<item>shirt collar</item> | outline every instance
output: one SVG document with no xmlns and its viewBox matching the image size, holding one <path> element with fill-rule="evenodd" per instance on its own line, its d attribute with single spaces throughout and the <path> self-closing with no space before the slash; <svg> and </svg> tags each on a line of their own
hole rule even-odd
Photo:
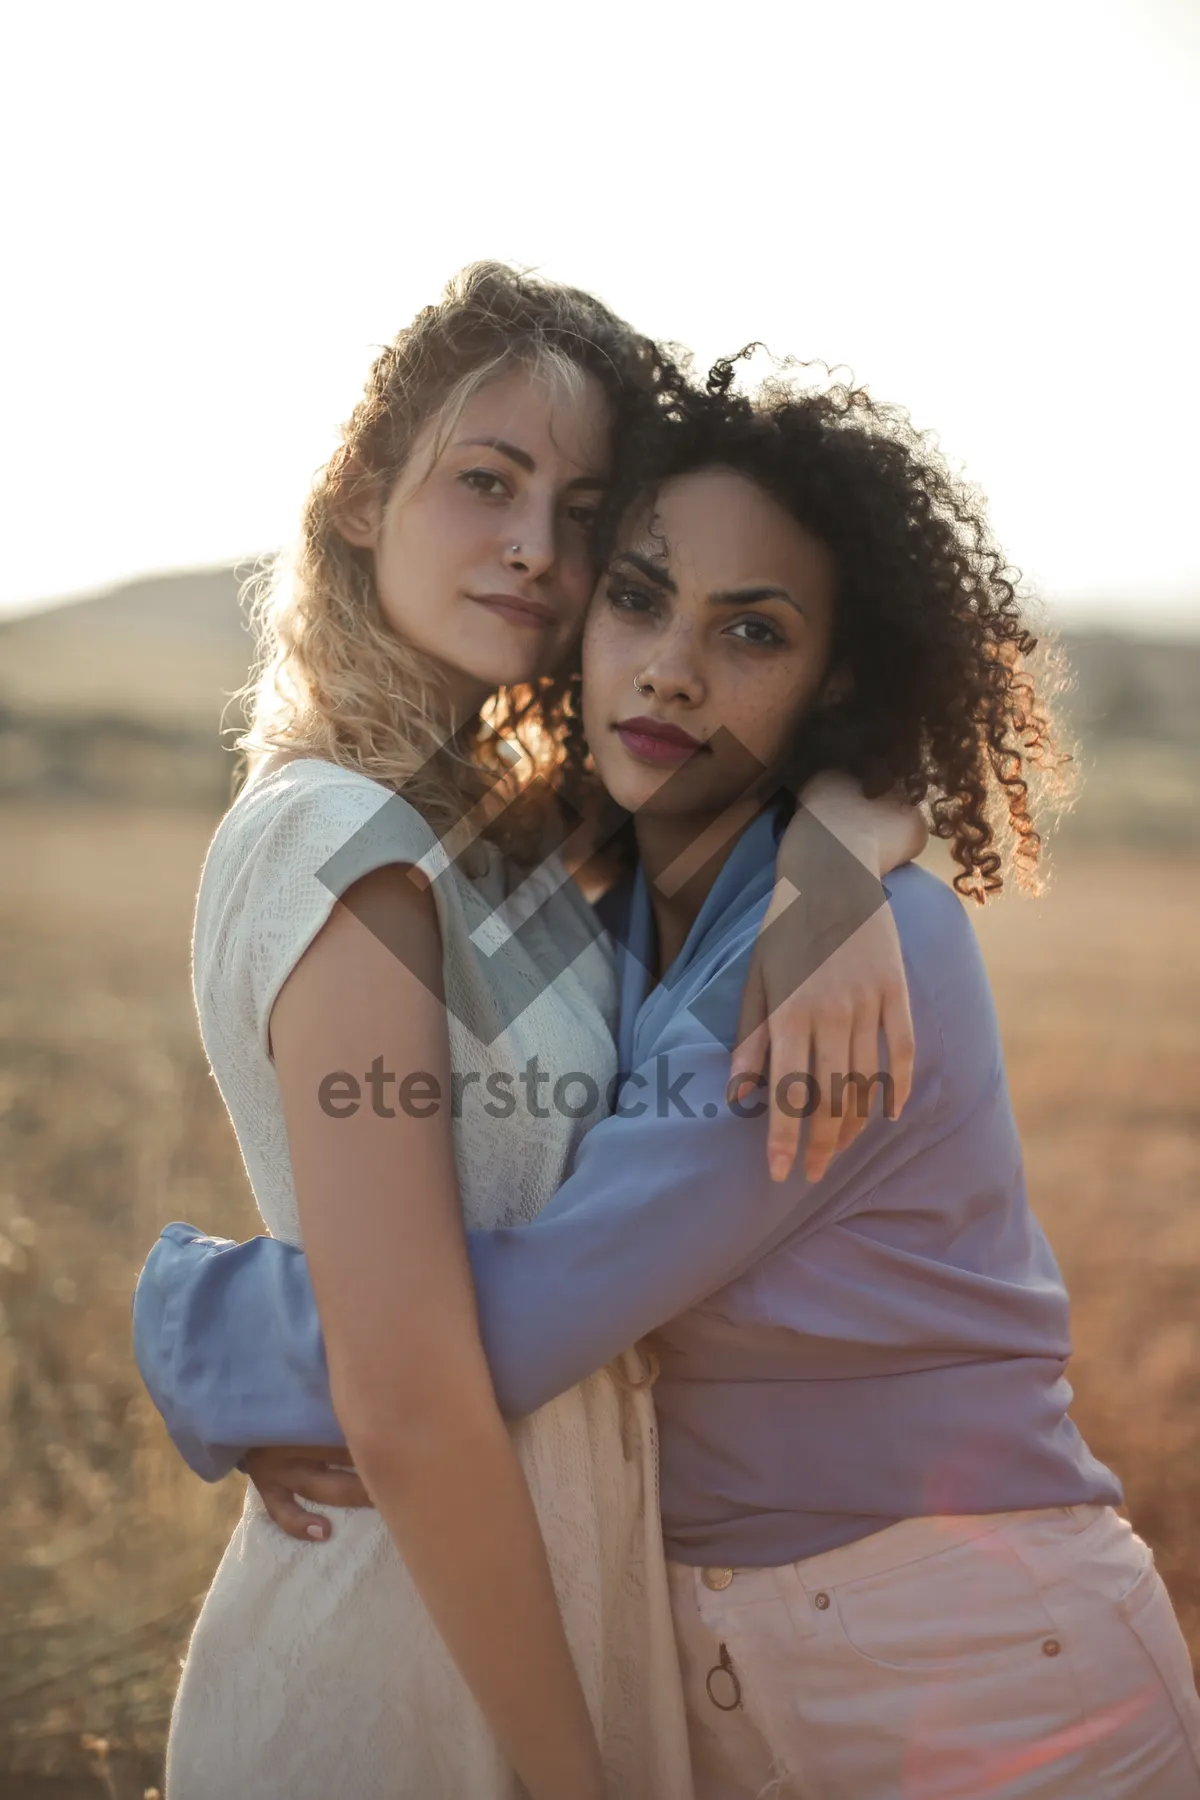
<svg viewBox="0 0 1200 1800">
<path fill-rule="evenodd" d="M 779 806 L 765 808 L 745 827 L 733 845 L 678 954 L 665 974 L 661 986 L 668 989 L 675 985 L 713 936 L 721 936 L 732 921 L 769 897 L 773 885 L 778 844 L 786 821 Z M 655 987 L 651 972 L 655 958 L 655 927 L 649 883 L 643 865 L 639 862 L 633 881 L 623 935 L 620 976 L 621 1066 L 627 1066 L 634 1025 L 639 1011 Z"/>
</svg>

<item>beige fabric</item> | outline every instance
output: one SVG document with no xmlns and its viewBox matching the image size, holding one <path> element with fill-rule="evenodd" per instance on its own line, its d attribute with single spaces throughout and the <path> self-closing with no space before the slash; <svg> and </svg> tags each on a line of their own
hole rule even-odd
<svg viewBox="0 0 1200 1800">
<path fill-rule="evenodd" d="M 331 1544 L 301 1545 L 271 1525 L 254 1490 L 209 1592 L 189 1649 L 171 1727 L 166 1788 L 171 1800 L 334 1800 L 515 1800 L 520 1789 L 437 1634 L 378 1515 L 368 1511 L 336 1514 Z M 287 1142 L 266 1030 L 274 997 L 335 903 L 315 872 L 337 855 L 340 890 L 373 867 L 437 855 L 430 829 L 412 808 L 369 780 L 318 761 L 296 761 L 263 778 L 238 799 L 218 830 L 203 872 L 195 930 L 195 988 L 205 1046 L 235 1127 L 263 1219 L 274 1236 L 300 1242 Z M 655 1422 L 651 1397 L 601 1372 L 513 1429 L 538 1512 L 573 1654 L 599 1731 L 614 1800 L 689 1800 L 687 1739 L 658 1518 Z M 454 1071 L 479 1071 L 480 1080 L 464 1090 L 454 1138 L 465 1218 L 476 1226 L 530 1221 L 553 1194 L 582 1135 L 602 1112 L 604 1089 L 614 1071 L 615 978 L 607 952 L 578 900 L 579 958 L 543 993 L 537 975 L 552 947 L 534 940 L 526 951 L 487 921 L 505 897 L 504 863 L 490 850 L 484 875 L 437 884 Z M 560 1108 L 534 1119 L 522 1103 L 505 1119 L 483 1110 L 489 1073 L 518 1074 L 536 1052 L 543 1070 L 590 1074 L 602 1098 L 593 1115 L 574 1121 Z M 483 1019 L 514 983 L 532 1002 L 514 1024 L 488 1044 L 460 1022 Z M 547 865 L 534 880 L 545 887 L 562 873 Z M 469 934 L 488 933 L 481 958 Z M 624 1374 L 639 1374 L 631 1351 Z"/>
<path fill-rule="evenodd" d="M 1083 1800 L 1200 1800 L 1200 1710 L 1186 1647 L 1148 1549 L 1110 1507 L 1077 1507 L 975 1518 L 911 1520 L 837 1551 L 778 1569 L 707 1572 L 672 1563 L 669 1572 L 692 1740 L 696 1800 Z"/>
</svg>

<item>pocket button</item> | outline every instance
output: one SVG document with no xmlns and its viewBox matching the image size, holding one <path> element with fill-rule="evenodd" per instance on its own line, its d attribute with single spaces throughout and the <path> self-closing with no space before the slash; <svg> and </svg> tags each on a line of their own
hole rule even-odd
<svg viewBox="0 0 1200 1800">
<path fill-rule="evenodd" d="M 814 1598 L 814 1604 L 817 1609 L 823 1611 L 828 1609 L 830 1605 L 830 1598 L 828 1594 L 824 1592 L 818 1592 Z"/>
<path fill-rule="evenodd" d="M 1048 1657 L 1055 1657 L 1060 1654 L 1061 1648 L 1060 1642 L 1056 1639 L 1050 1638 L 1043 1642 L 1042 1649 L 1044 1655 Z"/>
<path fill-rule="evenodd" d="M 710 1590 L 721 1591 L 727 1588 L 733 1581 L 733 1568 L 721 1567 L 708 1567 L 701 1570 L 701 1579 Z"/>
</svg>

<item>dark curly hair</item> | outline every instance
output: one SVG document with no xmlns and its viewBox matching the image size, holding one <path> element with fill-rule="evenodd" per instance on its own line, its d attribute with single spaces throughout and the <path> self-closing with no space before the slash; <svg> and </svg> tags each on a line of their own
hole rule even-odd
<svg viewBox="0 0 1200 1800">
<path fill-rule="evenodd" d="M 1001 888 L 1007 862 L 1021 885 L 1035 886 L 1044 843 L 1031 811 L 1032 789 L 1064 796 L 1071 756 L 1058 745 L 1047 695 L 1062 685 L 1054 654 L 1043 649 L 1040 689 L 1029 662 L 1039 644 L 1023 617 L 1018 580 L 990 533 L 981 496 L 956 476 L 903 409 L 873 400 L 864 387 L 832 381 L 808 386 L 815 365 L 787 365 L 750 397 L 734 390 L 735 364 L 761 347 L 754 345 L 714 365 L 706 384 L 625 467 L 605 546 L 611 548 L 616 512 L 670 477 L 718 465 L 750 477 L 833 552 L 838 587 L 830 667 L 849 676 L 839 696 L 818 705 L 804 720 L 782 776 L 792 794 L 818 769 L 840 769 L 858 780 L 868 798 L 896 791 L 927 810 L 934 836 L 947 840 L 959 868 L 954 887 L 978 901 Z M 568 764 L 578 768 L 585 751 L 576 707 L 568 742 Z"/>
</svg>

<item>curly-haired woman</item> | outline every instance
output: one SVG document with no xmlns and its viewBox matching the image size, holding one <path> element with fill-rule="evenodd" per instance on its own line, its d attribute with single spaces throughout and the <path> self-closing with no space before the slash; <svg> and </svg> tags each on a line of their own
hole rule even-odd
<svg viewBox="0 0 1200 1800">
<path fill-rule="evenodd" d="M 1067 1300 L 1053 1256 L 1028 1206 L 990 996 L 972 930 L 954 892 L 923 870 L 903 868 L 886 884 L 908 971 L 917 1047 L 913 1097 L 898 1122 L 879 1110 L 821 1178 L 767 1179 L 762 1101 L 749 1088 L 727 1100 L 723 1046 L 735 1037 L 743 975 L 772 896 L 778 842 L 798 779 L 832 762 L 875 792 L 897 787 L 929 803 L 967 893 L 1000 886 L 1003 823 L 1018 874 L 1034 875 L 1041 853 L 1027 778 L 1056 760 L 1051 724 L 1025 666 L 1033 644 L 977 504 L 894 412 L 857 391 L 769 392 L 755 405 L 726 394 L 727 366 L 710 404 L 677 429 L 628 516 L 584 632 L 583 725 L 598 779 L 631 815 L 639 866 L 608 914 L 624 947 L 619 1104 L 581 1143 L 572 1173 L 533 1223 L 468 1234 L 485 1348 L 506 1415 L 530 1415 L 647 1333 L 657 1358 L 662 1514 L 700 1800 L 802 1795 L 829 1800 L 1197 1799 L 1200 1713 L 1183 1641 L 1148 1550 L 1114 1512 L 1121 1490 L 1069 1421 Z M 303 1258 L 283 1245 L 226 1245 L 174 1226 L 155 1252 L 153 1384 L 177 1427 L 213 1444 L 336 1442 Z M 353 1478 L 288 1449 L 251 1453 L 250 1470 L 283 1528 L 300 1534 L 290 1491 L 320 1504 L 365 1501 Z M 244 1367 L 264 1311 L 277 1334 L 255 1376 L 197 1382 L 185 1364 L 230 1343 Z M 816 1058 L 775 1078 L 776 1095 L 802 1113 L 820 1085 L 846 1076 Z M 854 1039 L 850 1079 L 878 1069 L 874 1034 Z M 161 1293 L 175 1309 L 163 1336 Z"/>
<path fill-rule="evenodd" d="M 341 1427 L 379 1511 L 354 1517 L 319 1561 L 276 1530 L 253 1492 L 204 1605 L 183 1672 L 167 1756 L 171 1800 L 469 1795 L 474 1800 L 580 1800 L 609 1794 L 670 1800 L 690 1792 L 686 1730 L 655 1497 L 654 1414 L 637 1357 L 628 1347 L 512 1430 L 505 1428 L 482 1351 L 462 1227 L 529 1221 L 558 1187 L 614 1073 L 615 972 L 609 945 L 558 860 L 539 856 L 553 817 L 481 715 L 488 704 L 538 767 L 562 756 L 574 649 L 595 577 L 594 525 L 616 459 L 637 459 L 644 434 L 684 388 L 669 363 L 587 294 L 479 265 L 380 354 L 339 450 L 313 487 L 295 561 L 261 607 L 266 651 L 250 736 L 255 772 L 217 831 L 201 878 L 194 974 L 203 1037 L 268 1228 L 309 1255 Z M 537 1060 L 576 1083 L 561 1106 L 500 1113 L 469 1102 L 519 1080 Z M 346 1070 L 378 1075 L 378 1104 L 346 1117 Z M 513 889 L 526 915 L 497 939 L 495 915 Z M 224 1346 L 210 1346 L 209 1379 L 229 1369 Z M 255 1386 L 263 1344 L 234 1377 Z"/>
</svg>

